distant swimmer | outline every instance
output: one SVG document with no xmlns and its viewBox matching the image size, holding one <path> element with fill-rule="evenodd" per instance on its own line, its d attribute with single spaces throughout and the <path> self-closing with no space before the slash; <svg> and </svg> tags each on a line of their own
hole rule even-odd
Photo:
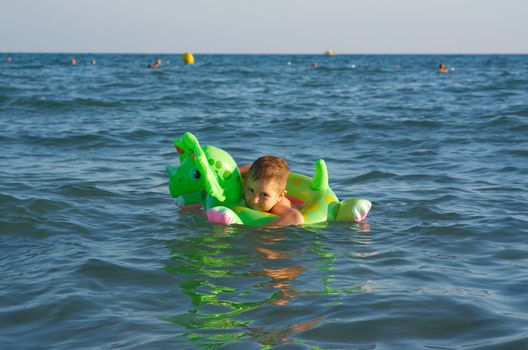
<svg viewBox="0 0 528 350">
<path fill-rule="evenodd" d="M 313 69 L 318 68 L 318 64 L 316 63 L 311 63 L 311 68 L 315 68 Z"/>
<path fill-rule="evenodd" d="M 90 62 L 90 64 L 95 65 L 96 65 L 96 59 L 92 59 Z"/>
<path fill-rule="evenodd" d="M 74 58 L 72 58 L 71 61 L 71 65 L 76 65 L 77 63 L 76 59 Z"/>
<path fill-rule="evenodd" d="M 148 64 L 147 67 L 150 68 L 159 68 L 161 65 L 161 59 L 158 58 L 155 63 Z"/>
<path fill-rule="evenodd" d="M 439 66 L 438 71 L 440 73 L 448 73 L 449 71 L 445 64 L 441 63 Z"/>
</svg>

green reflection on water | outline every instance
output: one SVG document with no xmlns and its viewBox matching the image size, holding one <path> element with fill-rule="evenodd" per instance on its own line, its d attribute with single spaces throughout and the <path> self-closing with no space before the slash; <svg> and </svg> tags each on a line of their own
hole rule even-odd
<svg viewBox="0 0 528 350">
<path fill-rule="evenodd" d="M 262 327 L 254 326 L 255 320 L 251 320 L 253 311 L 265 307 L 282 307 L 298 296 L 338 294 L 330 286 L 336 258 L 317 237 L 317 231 L 303 232 L 302 244 L 309 247 L 301 252 L 310 252 L 309 264 L 312 271 L 324 272 L 317 276 L 321 282 L 321 290 L 299 291 L 295 285 L 296 279 L 307 271 L 306 258 L 297 252 L 274 247 L 282 243 L 288 247 L 297 246 L 297 242 L 289 242 L 288 234 L 280 234 L 279 230 L 272 232 L 258 231 L 246 232 L 241 231 L 224 234 L 207 233 L 168 243 L 171 257 L 165 268 L 168 273 L 189 278 L 180 283 L 181 291 L 190 298 L 190 308 L 184 313 L 166 319 L 188 330 L 184 336 L 198 346 L 204 348 L 212 348 L 222 345 L 251 340 L 258 342 L 266 348 L 283 343 L 301 342 L 297 339 L 290 339 L 290 335 L 313 327 L 322 319 L 321 317 L 303 322 L 293 323 L 286 327 Z M 237 239 L 237 247 L 232 244 L 233 239 Z"/>
</svg>

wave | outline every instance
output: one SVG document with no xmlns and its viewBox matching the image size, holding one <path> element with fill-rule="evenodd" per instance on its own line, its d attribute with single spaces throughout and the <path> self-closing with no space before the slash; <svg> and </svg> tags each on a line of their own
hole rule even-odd
<svg viewBox="0 0 528 350">
<path fill-rule="evenodd" d="M 94 184 L 84 183 L 75 183 L 71 184 L 67 184 L 61 185 L 53 191 L 57 194 L 62 196 L 66 198 L 75 198 L 76 200 L 83 199 L 98 199 L 115 197 L 115 193 L 109 190 L 102 189 Z"/>
<path fill-rule="evenodd" d="M 377 170 L 372 170 L 365 174 L 364 174 L 347 179 L 345 182 L 346 185 L 362 183 L 363 182 L 367 182 L 373 180 L 393 179 L 397 177 L 398 175 L 394 173 Z"/>
<path fill-rule="evenodd" d="M 113 135 L 99 132 L 95 133 L 66 134 L 63 132 L 56 135 L 27 135 L 23 137 L 26 141 L 27 144 L 36 145 L 40 145 L 50 147 L 56 147 L 60 148 L 65 147 L 75 147 L 81 149 L 88 147 L 110 146 L 123 145 L 125 141 Z"/>
<path fill-rule="evenodd" d="M 40 110 L 47 110 L 51 112 L 59 110 L 75 110 L 79 108 L 93 107 L 110 108 L 117 108 L 122 106 L 123 102 L 116 100 L 108 100 L 96 98 L 89 98 L 85 97 L 81 98 L 65 99 L 49 99 L 41 97 L 35 98 L 20 97 L 13 99 L 10 103 L 10 107 L 17 107 L 36 108 Z"/>
</svg>

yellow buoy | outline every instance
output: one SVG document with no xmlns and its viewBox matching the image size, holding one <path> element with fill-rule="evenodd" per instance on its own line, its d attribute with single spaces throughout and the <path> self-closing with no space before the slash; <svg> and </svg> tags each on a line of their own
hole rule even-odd
<svg viewBox="0 0 528 350">
<path fill-rule="evenodd" d="M 194 64 L 195 60 L 193 54 L 189 52 L 187 52 L 183 54 L 183 59 L 185 63 L 190 65 Z"/>
</svg>

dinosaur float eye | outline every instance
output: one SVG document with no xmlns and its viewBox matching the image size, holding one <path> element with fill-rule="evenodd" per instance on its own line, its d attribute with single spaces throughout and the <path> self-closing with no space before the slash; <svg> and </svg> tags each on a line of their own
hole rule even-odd
<svg viewBox="0 0 528 350">
<path fill-rule="evenodd" d="M 194 168 L 191 171 L 191 178 L 195 181 L 199 181 L 201 177 L 201 174 L 199 170 Z"/>
</svg>

